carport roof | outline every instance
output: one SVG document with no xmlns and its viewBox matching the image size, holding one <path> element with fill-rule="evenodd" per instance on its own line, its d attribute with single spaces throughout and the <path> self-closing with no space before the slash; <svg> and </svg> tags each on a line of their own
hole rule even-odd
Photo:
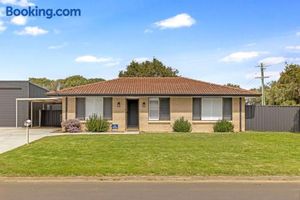
<svg viewBox="0 0 300 200">
<path fill-rule="evenodd" d="M 16 98 L 17 101 L 24 101 L 37 102 L 52 103 L 61 103 L 62 99 L 61 97 L 50 97 L 48 98 Z"/>
</svg>

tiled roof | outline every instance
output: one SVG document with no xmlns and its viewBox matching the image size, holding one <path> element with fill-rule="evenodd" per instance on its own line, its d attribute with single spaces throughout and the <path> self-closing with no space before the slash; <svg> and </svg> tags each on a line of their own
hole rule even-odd
<svg viewBox="0 0 300 200">
<path fill-rule="evenodd" d="M 63 89 L 58 91 L 53 91 L 48 93 L 49 96 L 88 96 L 92 95 L 113 96 L 172 96 L 170 95 L 179 96 L 183 96 L 200 95 L 215 96 L 219 95 L 222 96 L 260 96 L 260 94 L 252 91 L 236 88 L 214 84 L 182 77 L 125 77 L 111 80 L 94 83 L 70 88 Z"/>
</svg>

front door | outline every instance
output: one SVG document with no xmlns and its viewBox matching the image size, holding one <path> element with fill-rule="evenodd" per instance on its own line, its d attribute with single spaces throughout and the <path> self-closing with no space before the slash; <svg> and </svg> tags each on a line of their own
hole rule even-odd
<svg viewBox="0 0 300 200">
<path fill-rule="evenodd" d="M 134 99 L 128 99 L 127 102 L 127 128 L 134 128 L 138 129 L 139 122 L 138 117 L 139 119 L 138 114 L 138 100 L 136 99 L 132 100 Z"/>
</svg>

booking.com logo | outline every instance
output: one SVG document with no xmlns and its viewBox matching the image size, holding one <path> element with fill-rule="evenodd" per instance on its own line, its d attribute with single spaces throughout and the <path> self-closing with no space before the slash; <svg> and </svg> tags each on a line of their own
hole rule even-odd
<svg viewBox="0 0 300 200">
<path fill-rule="evenodd" d="M 50 19 L 57 16 L 60 17 L 79 16 L 81 16 L 81 9 L 60 9 L 62 8 L 56 9 L 42 9 L 37 6 L 32 7 L 32 6 L 27 7 L 22 9 L 14 8 L 11 6 L 7 6 L 6 9 L 6 16 L 15 16 L 34 17 L 45 17 L 48 19 Z"/>
</svg>

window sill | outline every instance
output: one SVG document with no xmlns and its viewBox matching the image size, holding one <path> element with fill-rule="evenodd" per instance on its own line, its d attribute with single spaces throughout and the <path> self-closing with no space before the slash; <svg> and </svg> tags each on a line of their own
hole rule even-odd
<svg viewBox="0 0 300 200">
<path fill-rule="evenodd" d="M 195 124 L 214 124 L 218 122 L 220 120 L 193 120 L 192 123 Z M 228 122 L 233 122 L 231 120 Z"/>
<path fill-rule="evenodd" d="M 153 120 L 150 121 L 149 119 L 148 123 L 151 124 L 169 124 L 172 122 L 169 120 L 164 121 L 160 120 L 154 121 L 155 120 L 151 121 Z"/>
<path fill-rule="evenodd" d="M 88 121 L 86 120 L 80 120 L 81 121 L 79 122 L 84 124 Z M 111 120 L 110 120 L 106 120 L 110 123 L 114 122 Z"/>
</svg>

